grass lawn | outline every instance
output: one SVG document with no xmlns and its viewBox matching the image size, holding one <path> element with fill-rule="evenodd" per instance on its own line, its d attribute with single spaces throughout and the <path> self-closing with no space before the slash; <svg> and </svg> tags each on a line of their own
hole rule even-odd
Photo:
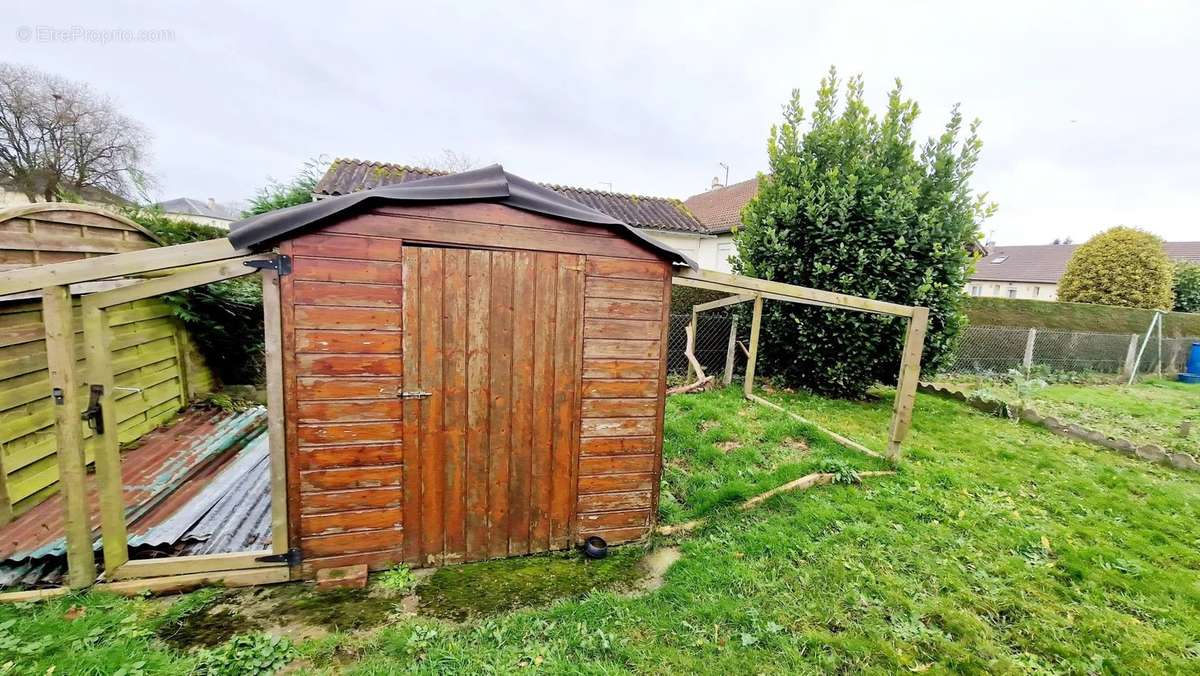
<svg viewBox="0 0 1200 676">
<path fill-rule="evenodd" d="M 1200 386 L 1162 379 L 1150 379 L 1130 386 L 1117 384 L 1056 384 L 1034 391 L 1029 397 L 1030 404 L 1042 415 L 1048 415 L 1114 436 L 1128 439 L 1137 445 L 1153 443 L 1173 452 L 1184 452 L 1200 456 Z M 1018 393 L 1011 387 L 988 386 L 992 394 L 1016 402 Z M 1192 428 L 1188 436 L 1180 436 L 1180 423 L 1191 420 Z"/>
<path fill-rule="evenodd" d="M 599 589 L 539 607 L 456 622 L 424 618 L 397 620 L 378 629 L 299 642 L 303 671 L 387 674 L 406 669 L 428 673 L 532 672 L 609 674 L 628 671 L 694 673 L 962 672 L 989 673 L 1194 673 L 1200 661 L 1200 477 L 1069 442 L 1034 427 L 986 416 L 955 402 L 921 395 L 900 475 L 782 495 L 747 513 L 726 507 L 738 498 L 823 465 L 849 463 L 862 468 L 875 466 L 833 448 L 807 430 L 725 391 L 672 398 L 667 433 L 664 519 L 675 521 L 708 513 L 708 525 L 676 542 L 684 556 L 667 572 L 664 586 L 643 596 Z M 41 673 L 54 664 L 58 673 L 108 673 L 137 662 L 144 673 L 186 673 L 198 658 L 170 648 L 153 634 L 163 623 L 179 621 L 213 592 L 197 592 L 174 604 L 91 594 L 42 604 L 0 607 L 0 672 Z M 890 411 L 890 394 L 869 402 L 832 401 L 801 394 L 772 393 L 771 399 L 879 449 Z M 489 563 L 496 575 L 504 575 L 504 563 Z M 246 652 L 275 650 L 260 644 Z M 511 565 L 528 570 L 529 560 Z"/>
</svg>

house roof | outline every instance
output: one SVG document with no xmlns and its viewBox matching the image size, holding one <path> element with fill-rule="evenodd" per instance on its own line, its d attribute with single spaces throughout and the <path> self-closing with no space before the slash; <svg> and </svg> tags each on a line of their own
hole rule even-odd
<svg viewBox="0 0 1200 676">
<path fill-rule="evenodd" d="M 618 218 L 588 206 L 561 193 L 506 172 L 499 164 L 460 173 L 413 180 L 324 199 L 254 216 L 230 225 L 229 241 L 237 248 L 257 248 L 296 235 L 316 223 L 341 214 L 376 205 L 394 203 L 495 202 L 518 209 L 575 221 L 608 226 L 625 237 L 637 241 L 671 261 L 695 268 L 696 263 L 677 251 L 643 234 Z"/>
<path fill-rule="evenodd" d="M 709 233 L 714 234 L 729 232 L 733 228 L 741 225 L 741 212 L 746 203 L 756 195 L 758 188 L 758 177 L 723 187 L 710 190 L 687 198 L 683 203 L 707 228 Z"/>
<path fill-rule="evenodd" d="M 708 232 L 706 226 L 689 211 L 681 200 L 670 198 L 619 193 L 545 183 L 538 183 L 543 187 L 634 227 L 658 230 L 704 234 Z M 342 158 L 334 160 L 314 189 L 314 194 L 318 196 L 345 195 L 427 178 L 447 175 L 448 172 L 404 165 Z"/>
<path fill-rule="evenodd" d="M 241 220 L 241 213 L 234 209 L 225 205 L 216 203 L 211 204 L 206 200 L 201 200 L 192 198 L 182 197 L 161 202 L 157 205 L 163 212 L 183 214 L 232 221 Z"/>
<path fill-rule="evenodd" d="M 1065 272 L 1069 260 L 1079 245 L 1052 245 L 989 246 L 987 255 L 977 262 L 975 271 L 971 278 L 974 281 L 1000 281 L 1056 284 Z M 1163 246 L 1168 256 L 1174 260 L 1200 263 L 1200 242 L 1165 242 Z"/>
</svg>

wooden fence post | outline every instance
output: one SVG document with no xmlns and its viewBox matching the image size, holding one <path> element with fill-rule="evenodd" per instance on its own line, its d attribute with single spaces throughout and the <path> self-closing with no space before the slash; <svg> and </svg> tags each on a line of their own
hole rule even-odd
<svg viewBox="0 0 1200 676">
<path fill-rule="evenodd" d="M 900 447 L 910 427 L 917 385 L 920 377 L 920 364 L 928 317 L 928 308 L 917 307 L 908 322 L 895 398 L 887 451 L 888 458 L 894 462 L 900 460 Z"/>
<path fill-rule="evenodd" d="M 1035 343 L 1037 332 L 1036 328 L 1029 328 L 1023 359 L 1023 367 L 1027 375 L 1032 367 Z"/>
<path fill-rule="evenodd" d="M 737 315 L 732 315 L 727 347 L 727 351 L 723 381 L 724 385 L 729 386 L 732 382 L 737 348 L 736 343 Z"/>
<path fill-rule="evenodd" d="M 1133 373 L 1135 368 L 1138 355 L 1139 334 L 1133 333 L 1130 338 L 1130 342 L 1128 347 L 1123 370 L 1123 375 L 1127 376 Z"/>
<path fill-rule="evenodd" d="M 93 437 L 97 446 L 95 457 L 96 481 L 98 488 L 101 519 L 104 568 L 110 578 L 128 559 L 127 535 L 118 431 L 118 419 L 112 367 L 112 334 L 105 309 L 84 299 L 82 313 L 88 382 L 89 386 L 103 388 L 97 400 L 101 408 L 102 434 L 98 433 Z"/>
<path fill-rule="evenodd" d="M 693 307 L 689 326 L 693 341 L 696 340 L 699 314 L 697 310 Z M 692 382 L 697 375 L 690 361 L 689 360 L 687 374 L 685 381 L 687 382 Z"/>
<path fill-rule="evenodd" d="M 82 431 L 81 406 L 75 356 L 75 336 L 71 296 L 68 285 L 60 285 L 43 288 L 43 312 L 47 358 L 54 412 L 59 474 L 58 486 L 63 498 L 69 587 L 81 589 L 94 584 L 96 573 L 91 531 L 87 510 L 85 476 L 85 462 Z"/>
<path fill-rule="evenodd" d="M 753 393 L 754 381 L 761 326 L 763 299 L 762 295 L 756 294 L 754 299 L 752 323 L 749 339 L 750 343 L 744 382 L 744 394 L 748 397 Z"/>
<path fill-rule="evenodd" d="M 288 551 L 287 488 L 287 473 L 285 448 L 286 434 L 284 415 L 285 407 L 283 377 L 282 336 L 282 317 L 279 276 L 276 270 L 264 269 L 262 275 L 264 322 L 265 364 L 266 377 L 272 523 L 272 553 L 280 554 Z"/>
</svg>

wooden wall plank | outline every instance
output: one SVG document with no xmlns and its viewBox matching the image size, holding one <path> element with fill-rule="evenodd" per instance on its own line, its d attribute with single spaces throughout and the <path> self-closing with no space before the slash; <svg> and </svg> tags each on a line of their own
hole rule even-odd
<svg viewBox="0 0 1200 676">
<path fill-rule="evenodd" d="M 520 251 L 514 255 L 513 288 L 514 305 L 520 307 L 522 311 L 515 311 L 513 319 L 512 419 L 509 485 L 508 555 L 522 555 L 530 552 L 530 511 L 533 431 L 535 414 L 533 394 L 534 344 L 536 312 L 529 312 L 530 300 L 536 298 L 536 277 L 537 271 L 534 252 Z"/>
<path fill-rule="evenodd" d="M 578 347 L 581 329 L 579 318 L 579 297 L 583 282 L 582 262 L 579 256 L 560 256 L 558 268 L 554 351 L 555 357 L 554 434 L 551 476 L 552 489 L 550 531 L 551 548 L 558 549 L 569 545 L 573 522 L 572 516 L 576 491 L 574 458 L 577 441 L 575 434 L 575 422 L 578 417 L 578 389 L 579 360 Z"/>
<path fill-rule="evenodd" d="M 489 330 L 491 323 L 491 254 L 486 251 L 472 250 L 468 254 L 467 307 L 467 405 L 465 515 L 465 559 L 472 561 L 486 559 L 489 553 L 488 522 L 489 475 L 490 411 L 490 343 Z"/>
<path fill-rule="evenodd" d="M 442 333 L 444 408 L 444 508 L 445 535 L 444 548 L 446 562 L 456 562 L 462 560 L 466 546 L 467 398 L 467 282 L 468 270 L 467 251 L 449 249 L 444 252 L 443 329 Z"/>
<path fill-rule="evenodd" d="M 533 404 L 536 414 L 533 421 L 530 466 L 530 491 L 529 546 L 532 551 L 550 550 L 550 508 L 552 496 L 551 483 L 554 433 L 555 353 L 557 286 L 559 257 L 555 254 L 539 253 L 536 260 L 536 277 L 533 298 L 533 315 L 536 328 L 533 339 Z"/>
<path fill-rule="evenodd" d="M 404 540 L 404 558 L 411 565 L 423 565 L 424 561 L 422 540 L 420 534 L 423 521 L 421 481 L 421 401 L 414 399 L 404 400 L 404 412 L 402 429 L 404 462 L 403 476 L 404 496 L 404 524 L 410 536 Z M 403 258 L 402 278 L 403 296 L 403 355 L 407 357 L 403 371 L 404 389 L 418 389 L 420 385 L 420 319 L 420 258 L 416 250 L 406 248 Z"/>
<path fill-rule="evenodd" d="M 444 265 L 443 250 L 434 248 L 418 248 L 420 264 L 418 282 L 421 286 L 419 324 L 416 328 L 419 334 L 420 389 L 430 395 L 420 401 L 421 419 L 421 507 L 422 517 L 420 534 L 425 564 L 438 566 L 443 562 L 445 530 L 444 507 L 444 432 L 445 392 L 443 388 L 443 299 Z"/>
<path fill-rule="evenodd" d="M 496 557 L 507 555 L 508 547 L 507 537 L 509 512 L 508 483 L 510 479 L 512 378 L 513 290 L 514 254 L 510 252 L 492 252 L 491 295 L 492 304 L 489 353 L 491 358 L 490 381 L 491 404 L 489 418 L 489 488 L 488 505 L 489 555 Z"/>
</svg>

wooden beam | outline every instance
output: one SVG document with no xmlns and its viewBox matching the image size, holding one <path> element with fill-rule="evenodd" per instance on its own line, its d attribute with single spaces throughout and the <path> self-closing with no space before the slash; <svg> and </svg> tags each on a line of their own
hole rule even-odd
<svg viewBox="0 0 1200 676">
<path fill-rule="evenodd" d="M 752 322 L 749 341 L 750 345 L 746 368 L 744 384 L 744 393 L 746 397 L 751 397 L 753 392 L 760 335 L 763 304 L 763 299 L 760 294 L 754 300 Z"/>
<path fill-rule="evenodd" d="M 698 328 L 698 312 L 694 307 L 692 311 L 689 325 L 686 329 L 687 335 L 687 342 L 685 353 L 688 358 L 688 368 L 685 380 L 690 382 L 694 379 L 700 379 L 704 378 L 702 370 L 697 371 L 698 366 L 694 356 L 693 350 Z"/>
<path fill-rule="evenodd" d="M 50 599 L 66 595 L 73 591 L 68 587 L 54 587 L 56 588 L 39 589 L 0 593 L 0 603 L 25 603 Z"/>
<path fill-rule="evenodd" d="M 904 344 L 889 436 L 887 455 L 894 462 L 900 460 L 900 447 L 910 427 L 917 386 L 920 378 L 920 365 L 929 312 L 928 308 L 917 307 L 909 321 Z"/>
<path fill-rule="evenodd" d="M 728 387 L 732 382 L 736 359 L 736 347 L 737 317 L 735 314 L 731 319 L 727 348 L 725 368 L 723 379 L 723 383 Z"/>
<path fill-rule="evenodd" d="M 250 251 L 234 249 L 227 239 L 218 239 L 97 257 L 47 265 L 0 272 L 0 296 L 30 291 L 51 286 L 58 286 L 142 273 L 245 256 Z"/>
<path fill-rule="evenodd" d="M 43 315 L 50 387 L 54 405 L 59 477 L 58 484 L 63 499 L 69 586 L 74 589 L 82 589 L 95 583 L 96 571 L 86 503 L 85 466 L 81 413 L 83 407 L 79 398 L 79 381 L 76 371 L 72 301 L 68 285 L 46 287 L 43 292 Z"/>
<path fill-rule="evenodd" d="M 288 549 L 286 438 L 282 339 L 282 319 L 279 276 L 275 270 L 264 270 L 262 274 L 264 323 L 265 361 L 270 469 L 271 510 L 272 514 L 272 553 L 285 553 Z"/>
<path fill-rule="evenodd" d="M 100 307 L 108 307 L 174 292 L 185 289 L 252 274 L 258 271 L 243 264 L 248 261 L 269 259 L 271 255 L 248 256 L 202 265 L 177 273 L 86 296 L 83 302 Z"/>
<path fill-rule="evenodd" d="M 107 576 L 111 580 L 143 579 L 178 575 L 279 568 L 283 564 L 277 563 L 267 563 L 256 561 L 258 557 L 264 556 L 267 552 L 240 552 L 190 556 L 180 556 L 157 559 L 131 560 Z"/>
<path fill-rule="evenodd" d="M 110 576 L 128 560 L 127 536 L 118 433 L 117 407 L 114 387 L 115 380 L 112 368 L 112 334 L 106 310 L 84 299 L 82 311 L 88 386 L 99 386 L 104 390 L 98 399 L 101 410 L 102 433 L 95 433 L 97 447 L 95 455 L 96 482 L 98 487 L 105 571 Z"/>
<path fill-rule="evenodd" d="M 783 413 L 802 423 L 810 425 L 842 446 L 865 454 L 869 456 L 883 459 L 884 455 L 872 450 L 857 442 L 824 427 L 777 404 L 757 395 L 749 394 L 747 396 L 750 400 Z"/>
<path fill-rule="evenodd" d="M 93 589 L 128 595 L 139 595 L 145 593 L 170 593 L 186 591 L 204 586 L 217 585 L 232 587 L 281 583 L 290 581 L 290 573 L 287 565 L 276 565 L 271 567 L 247 570 L 206 572 L 159 577 L 134 579 L 98 584 Z"/>
<path fill-rule="evenodd" d="M 745 302 L 753 301 L 754 295 L 736 295 L 693 306 L 693 313 L 703 312 Z"/>
<path fill-rule="evenodd" d="M 732 293 L 754 292 L 761 295 L 770 294 L 781 297 L 777 299 L 888 315 L 910 317 L 913 313 L 913 307 L 909 306 L 778 282 L 769 281 L 746 276 L 728 274 L 713 271 L 684 269 L 675 272 L 673 282 L 686 286 L 691 282 L 705 282 L 716 285 L 721 288 L 715 290 L 727 290 Z M 710 286 L 700 288 L 715 288 Z"/>
</svg>

